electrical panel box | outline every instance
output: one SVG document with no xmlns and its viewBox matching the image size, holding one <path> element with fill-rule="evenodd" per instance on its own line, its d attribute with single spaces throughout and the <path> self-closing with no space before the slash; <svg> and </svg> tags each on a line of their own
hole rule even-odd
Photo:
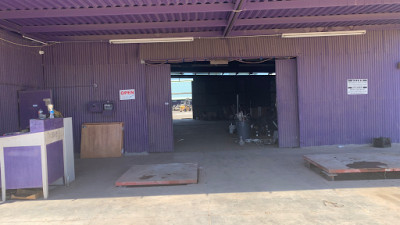
<svg viewBox="0 0 400 225">
<path fill-rule="evenodd" d="M 101 113 L 104 115 L 112 115 L 112 114 L 114 110 L 114 103 L 111 101 L 92 101 L 94 102 L 89 102 L 87 105 L 87 109 L 89 112 L 96 113 Z"/>
<path fill-rule="evenodd" d="M 112 102 L 108 101 L 106 102 L 104 102 L 103 105 L 103 115 L 112 115 L 112 114 L 114 110 L 114 104 Z"/>
<path fill-rule="evenodd" d="M 87 104 L 87 108 L 89 112 L 98 113 L 103 112 L 103 110 L 101 102 L 90 102 Z"/>
<path fill-rule="evenodd" d="M 104 103 L 103 106 L 103 110 L 106 111 L 112 111 L 114 107 L 113 104 L 114 103 Z"/>
</svg>

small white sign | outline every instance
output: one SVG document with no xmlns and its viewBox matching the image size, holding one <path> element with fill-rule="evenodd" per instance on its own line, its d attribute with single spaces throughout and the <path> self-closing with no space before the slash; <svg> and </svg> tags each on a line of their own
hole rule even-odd
<svg viewBox="0 0 400 225">
<path fill-rule="evenodd" d="M 350 95 L 359 95 L 368 94 L 368 79 L 348 79 L 347 82 L 347 94 Z"/>
<path fill-rule="evenodd" d="M 119 91 L 120 99 L 121 100 L 130 100 L 135 99 L 135 89 L 129 89 L 125 90 L 121 90 Z"/>
</svg>

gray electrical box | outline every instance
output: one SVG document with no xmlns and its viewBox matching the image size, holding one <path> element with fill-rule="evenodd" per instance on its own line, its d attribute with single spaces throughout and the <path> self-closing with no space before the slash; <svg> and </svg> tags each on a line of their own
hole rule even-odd
<svg viewBox="0 0 400 225">
<path fill-rule="evenodd" d="M 101 113 L 104 115 L 112 115 L 112 114 L 115 108 L 114 105 L 115 104 L 111 101 L 92 101 L 87 104 L 87 109 L 89 112 L 96 113 Z"/>
</svg>

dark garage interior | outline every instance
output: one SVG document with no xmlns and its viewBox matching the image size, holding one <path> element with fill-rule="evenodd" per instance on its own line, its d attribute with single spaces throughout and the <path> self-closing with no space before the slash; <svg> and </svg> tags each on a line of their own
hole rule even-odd
<svg viewBox="0 0 400 225">
<path fill-rule="evenodd" d="M 218 137 L 220 141 L 215 145 L 225 144 L 229 145 L 233 143 L 240 146 L 240 136 L 242 136 L 242 142 L 272 145 L 277 143 L 277 128 L 275 63 L 275 59 L 248 59 L 244 60 L 217 60 L 171 64 L 171 78 L 192 78 L 192 98 L 193 120 L 174 120 L 175 150 L 179 150 L 182 140 L 192 140 L 199 137 L 209 140 Z M 226 137 L 226 141 L 221 141 Z"/>
</svg>

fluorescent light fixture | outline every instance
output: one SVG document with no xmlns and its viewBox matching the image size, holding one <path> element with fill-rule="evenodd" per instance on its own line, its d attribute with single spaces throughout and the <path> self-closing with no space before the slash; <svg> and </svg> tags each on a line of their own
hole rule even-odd
<svg viewBox="0 0 400 225">
<path fill-rule="evenodd" d="M 40 43 L 44 45 L 47 45 L 47 43 L 40 41 L 30 37 L 23 35 L 22 37 L 28 40 L 35 42 Z"/>
<path fill-rule="evenodd" d="M 109 43 L 112 44 L 120 44 L 139 43 L 156 43 L 175 42 L 189 42 L 194 41 L 194 38 L 192 37 L 178 37 L 176 38 L 155 38 L 137 39 L 121 39 L 109 40 Z"/>
<path fill-rule="evenodd" d="M 356 30 L 352 31 L 341 31 L 323 32 L 317 32 L 299 33 L 286 33 L 282 34 L 282 38 L 293 38 L 312 37 L 320 37 L 339 36 L 358 35 L 362 35 L 366 34 L 366 30 Z"/>
</svg>

